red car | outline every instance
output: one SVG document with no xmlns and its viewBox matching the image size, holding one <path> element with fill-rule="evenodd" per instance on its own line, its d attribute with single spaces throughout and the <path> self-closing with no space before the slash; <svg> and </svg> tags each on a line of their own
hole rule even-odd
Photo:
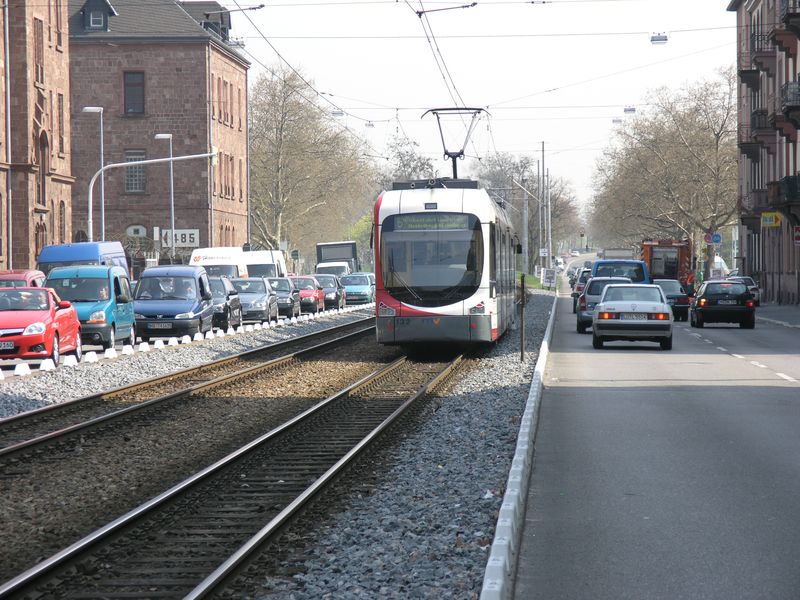
<svg viewBox="0 0 800 600">
<path fill-rule="evenodd" d="M 0 271 L 0 287 L 43 287 L 46 277 L 42 271 L 30 269 L 19 269 L 15 270 L 6 270 Z"/>
<path fill-rule="evenodd" d="M 51 358 L 57 366 L 61 353 L 71 352 L 80 360 L 82 353 L 80 334 L 80 323 L 75 309 L 69 301 L 61 301 L 50 288 L 21 287 L 23 288 L 0 288 L 0 358 L 42 359 Z"/>
<path fill-rule="evenodd" d="M 301 312 L 317 312 L 324 309 L 325 296 L 323 287 L 315 277 L 311 276 L 295 276 L 290 278 L 300 293 Z"/>
</svg>

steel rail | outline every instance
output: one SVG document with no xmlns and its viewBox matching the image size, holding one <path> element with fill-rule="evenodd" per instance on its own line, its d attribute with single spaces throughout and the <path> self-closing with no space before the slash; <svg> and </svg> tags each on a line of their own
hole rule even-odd
<svg viewBox="0 0 800 600">
<path fill-rule="evenodd" d="M 274 368 L 293 361 L 298 358 L 364 335 L 374 331 L 373 325 L 319 344 L 231 373 L 182 389 L 79 423 L 0 449 L 0 459 L 66 436 L 95 427 L 104 422 L 111 421 L 160 403 L 225 384 L 232 380 L 251 375 L 260 371 Z M 138 386 L 134 384 L 125 388 L 134 389 Z M 145 382 L 139 384 L 144 386 Z"/>
<path fill-rule="evenodd" d="M 283 526 L 310 502 L 322 490 L 328 486 L 389 427 L 413 404 L 420 398 L 426 395 L 451 373 L 462 361 L 464 355 L 459 355 L 449 363 L 447 367 L 415 392 L 388 417 L 316 480 L 301 494 L 244 544 L 201 583 L 185 596 L 183 600 L 199 600 L 222 588 L 229 577 L 236 573 L 237 569 L 245 563 L 278 533 Z"/>
<path fill-rule="evenodd" d="M 10 580 L 0 585 L 0 599 L 8 597 L 12 594 L 28 588 L 60 566 L 86 552 L 95 546 L 117 535 L 195 486 L 205 481 L 267 442 L 313 416 L 324 408 L 374 380 L 398 368 L 405 362 L 406 358 L 402 357 L 395 361 L 370 373 L 346 388 L 311 407 L 284 423 L 254 440 L 132 510 Z"/>
</svg>

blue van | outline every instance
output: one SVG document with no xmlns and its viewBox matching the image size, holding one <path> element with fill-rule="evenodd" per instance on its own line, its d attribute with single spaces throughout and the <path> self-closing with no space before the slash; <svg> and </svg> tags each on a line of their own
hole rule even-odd
<svg viewBox="0 0 800 600">
<path fill-rule="evenodd" d="M 47 275 L 53 267 L 81 265 L 94 265 L 117 266 L 123 268 L 128 276 L 130 272 L 122 243 L 118 241 L 104 241 L 102 242 L 86 242 L 66 244 L 48 245 L 42 249 L 37 260 L 37 268 Z"/>
<path fill-rule="evenodd" d="M 118 340 L 128 345 L 135 343 L 136 337 L 132 292 L 128 275 L 122 267 L 114 266 L 70 266 L 51 268 L 44 286 L 52 288 L 61 299 L 70 301 L 75 306 L 81 325 L 81 340 L 83 344 L 100 345 L 104 348 L 112 348 Z"/>
<path fill-rule="evenodd" d="M 630 279 L 632 283 L 648 284 L 652 284 L 652 280 L 645 262 L 640 260 L 624 259 L 600 259 L 593 262 L 591 270 L 591 277 L 626 277 Z"/>
<path fill-rule="evenodd" d="M 214 308 L 211 289 L 207 273 L 202 266 L 165 266 L 149 267 L 143 271 L 137 283 L 134 302 L 134 308 L 137 332 L 143 341 L 148 341 L 152 337 L 162 337 L 190 335 L 212 331 Z"/>
</svg>

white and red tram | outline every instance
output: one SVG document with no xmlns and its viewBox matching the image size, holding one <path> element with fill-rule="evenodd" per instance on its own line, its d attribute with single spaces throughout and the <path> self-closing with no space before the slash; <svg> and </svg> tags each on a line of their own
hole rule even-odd
<svg viewBox="0 0 800 600">
<path fill-rule="evenodd" d="M 515 256 L 520 250 L 506 211 L 473 181 L 461 179 L 438 179 L 395 183 L 392 190 L 383 192 L 377 200 L 374 209 L 374 249 L 375 253 L 377 341 L 384 344 L 406 344 L 444 342 L 474 343 L 495 341 L 507 330 L 515 317 Z"/>
</svg>

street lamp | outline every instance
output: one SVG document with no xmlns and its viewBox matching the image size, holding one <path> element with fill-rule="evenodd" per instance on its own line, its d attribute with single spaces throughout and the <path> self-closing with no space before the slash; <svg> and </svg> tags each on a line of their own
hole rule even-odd
<svg viewBox="0 0 800 600">
<path fill-rule="evenodd" d="M 172 261 L 174 263 L 175 253 L 175 231 L 174 208 L 174 195 L 173 172 L 173 161 L 171 160 L 173 157 L 172 142 L 173 134 L 155 134 L 154 139 L 158 140 L 169 139 L 169 154 L 170 160 L 169 164 L 170 178 L 170 225 L 171 229 L 170 234 L 171 238 L 170 245 L 170 253 Z"/>
<path fill-rule="evenodd" d="M 104 165 L 104 147 L 103 124 L 103 107 L 93 106 L 82 107 L 82 112 L 87 113 L 98 113 L 100 121 L 100 168 L 103 169 Z M 101 241 L 105 240 L 104 202 L 104 171 L 101 180 L 101 208 L 100 212 L 101 218 Z M 92 217 L 92 206 L 88 205 L 88 240 L 93 242 Z"/>
</svg>

